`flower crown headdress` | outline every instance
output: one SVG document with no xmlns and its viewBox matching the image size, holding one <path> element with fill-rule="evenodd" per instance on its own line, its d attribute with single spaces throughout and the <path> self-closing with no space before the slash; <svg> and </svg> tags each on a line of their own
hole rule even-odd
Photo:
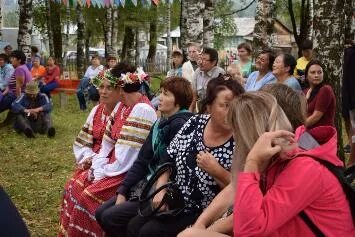
<svg viewBox="0 0 355 237">
<path fill-rule="evenodd" d="M 130 73 L 130 72 L 123 74 L 122 73 L 120 77 L 114 77 L 110 71 L 110 70 L 103 71 L 98 74 L 97 76 L 92 79 L 92 84 L 96 87 L 98 88 L 104 79 L 106 79 L 110 82 L 110 86 L 115 87 L 123 87 L 128 84 L 134 84 L 138 83 L 140 84 L 145 81 L 149 81 L 149 76 L 140 68 L 138 68 L 135 73 Z"/>
</svg>

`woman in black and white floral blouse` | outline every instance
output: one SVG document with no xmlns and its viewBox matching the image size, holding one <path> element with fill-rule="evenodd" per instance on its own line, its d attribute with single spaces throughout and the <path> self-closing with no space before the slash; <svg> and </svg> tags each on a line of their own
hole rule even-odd
<svg viewBox="0 0 355 237">
<path fill-rule="evenodd" d="M 202 114 L 193 116 L 181 129 L 170 144 L 167 151 L 174 162 L 177 170 L 175 179 L 179 188 L 183 195 L 185 203 L 185 210 L 177 216 L 165 219 L 135 217 L 129 222 L 127 236 L 131 237 L 136 236 L 158 236 L 162 237 L 169 236 L 175 236 L 184 229 L 195 222 L 197 218 L 204 208 L 206 208 L 219 191 L 225 187 L 230 181 L 230 175 L 229 171 L 232 163 L 232 156 L 234 148 L 234 142 L 231 129 L 226 120 L 229 104 L 234 98 L 244 92 L 243 88 L 237 81 L 233 80 L 227 75 L 223 76 L 222 75 L 210 81 L 207 88 L 207 95 L 204 108 L 208 114 Z M 157 189 L 168 181 L 170 173 L 166 172 L 159 179 L 156 184 Z M 161 201 L 165 193 L 164 189 L 153 198 L 153 206 L 157 206 Z"/>
</svg>

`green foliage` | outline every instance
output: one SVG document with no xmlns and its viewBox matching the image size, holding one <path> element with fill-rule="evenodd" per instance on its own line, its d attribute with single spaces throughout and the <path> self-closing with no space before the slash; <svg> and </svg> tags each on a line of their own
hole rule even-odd
<svg viewBox="0 0 355 237">
<path fill-rule="evenodd" d="M 291 29 L 292 29 L 292 27 L 290 15 L 288 9 L 288 0 L 276 0 L 276 12 L 275 16 L 282 22 Z M 301 12 L 301 0 L 293 0 L 293 9 L 296 21 L 296 22 L 300 22 Z"/>
<path fill-rule="evenodd" d="M 214 37 L 214 47 L 217 49 L 222 49 L 224 46 L 224 41 L 226 37 L 234 35 L 237 31 L 237 27 L 234 21 L 234 15 L 227 15 L 229 16 L 223 15 L 232 11 L 230 10 L 233 9 L 233 1 L 229 0 L 217 0 L 215 4 L 215 14 L 216 20 L 215 18 Z"/>
</svg>

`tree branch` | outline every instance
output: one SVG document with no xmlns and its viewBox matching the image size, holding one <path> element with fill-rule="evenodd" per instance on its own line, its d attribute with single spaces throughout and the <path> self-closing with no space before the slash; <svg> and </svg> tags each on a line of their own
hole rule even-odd
<svg viewBox="0 0 355 237">
<path fill-rule="evenodd" d="M 233 15 L 240 12 L 245 10 L 249 8 L 256 0 L 252 0 L 248 5 L 243 8 L 237 10 L 229 13 L 223 14 L 216 17 L 223 17 Z"/>
<path fill-rule="evenodd" d="M 297 33 L 297 29 L 296 22 L 293 9 L 293 5 L 292 0 L 288 0 L 288 10 L 289 12 L 292 25 L 294 37 L 296 41 L 297 45 L 299 45 L 300 44 L 299 39 L 299 35 Z"/>
</svg>

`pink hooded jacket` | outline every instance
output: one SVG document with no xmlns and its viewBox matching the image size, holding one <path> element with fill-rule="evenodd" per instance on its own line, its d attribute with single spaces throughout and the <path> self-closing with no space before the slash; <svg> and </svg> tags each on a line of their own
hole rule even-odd
<svg viewBox="0 0 355 237">
<path fill-rule="evenodd" d="M 299 213 L 303 210 L 320 230 L 328 237 L 334 236 L 355 237 L 355 229 L 350 210 L 349 203 L 337 178 L 325 167 L 306 155 L 311 155 L 340 166 L 344 165 L 336 155 L 337 147 L 337 131 L 332 127 L 317 127 L 307 131 L 317 140 L 320 145 L 307 151 L 297 149 L 296 153 L 297 157 L 288 161 L 280 160 L 268 168 L 264 174 L 241 172 L 238 177 L 236 196 L 234 204 L 234 236 L 274 236 L 289 236 L 302 237 L 315 236 L 310 229 L 300 217 Z M 305 131 L 305 126 L 297 128 L 296 135 L 297 140 Z M 266 187 L 267 191 L 264 195 L 259 185 Z M 266 178 L 261 180 L 261 176 Z"/>
</svg>

